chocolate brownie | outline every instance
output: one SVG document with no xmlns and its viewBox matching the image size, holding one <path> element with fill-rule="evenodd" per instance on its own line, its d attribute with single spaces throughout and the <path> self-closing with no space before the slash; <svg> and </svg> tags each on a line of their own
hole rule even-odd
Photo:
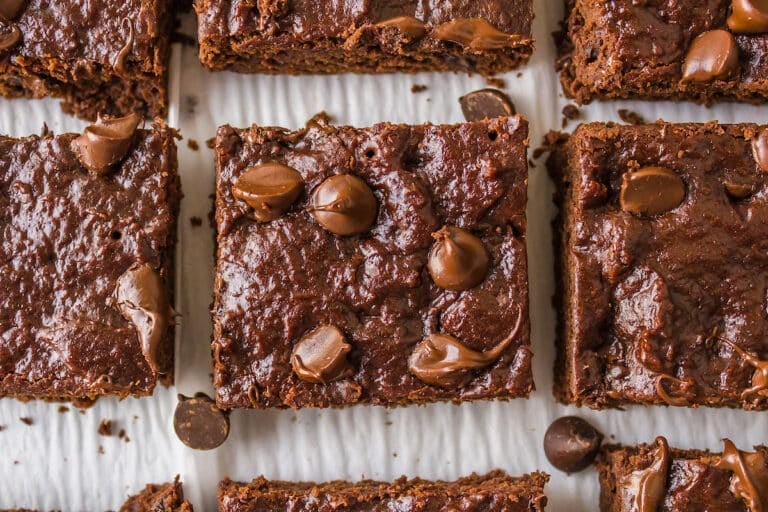
<svg viewBox="0 0 768 512">
<path fill-rule="evenodd" d="M 230 70 L 247 73 L 303 74 L 353 72 L 366 73 L 434 71 L 442 70 L 476 72 L 487 75 L 509 71 L 527 62 L 533 50 L 532 27 L 533 13 L 532 0 L 431 0 L 427 1 L 347 0 L 332 2 L 269 0 L 255 2 L 248 0 L 195 0 L 202 63 L 211 70 Z"/>
<path fill-rule="evenodd" d="M 241 512 L 263 510 L 291 510 L 295 512 L 331 509 L 337 511 L 364 511 L 395 510 L 402 512 L 453 510 L 464 512 L 503 512 L 543 511 L 547 501 L 543 488 L 550 477 L 542 472 L 515 478 L 499 470 L 481 476 L 474 475 L 452 482 L 399 479 L 392 483 L 377 482 L 368 480 L 355 483 L 338 481 L 321 484 L 269 481 L 261 477 L 248 484 L 224 480 L 219 487 L 219 512 Z"/>
<path fill-rule="evenodd" d="M 561 401 L 599 408 L 633 403 L 684 406 L 725 406 L 754 410 L 768 409 L 768 131 L 759 125 L 659 124 L 624 126 L 600 124 L 583 125 L 557 145 L 549 163 L 559 189 L 560 214 L 557 241 L 560 313 L 559 355 L 556 370 L 556 394 Z"/>
<path fill-rule="evenodd" d="M 718 454 L 697 450 L 680 450 L 671 448 L 662 436 L 649 445 L 643 444 L 633 447 L 609 446 L 604 449 L 597 464 L 601 485 L 601 512 L 630 512 L 716 510 L 720 512 L 753 512 L 766 510 L 768 506 L 768 448 L 763 446 L 755 447 L 753 452 L 741 452 L 730 440 L 724 440 L 724 452 Z"/>
<path fill-rule="evenodd" d="M 708 104 L 722 99 L 760 103 L 768 99 L 768 4 L 763 0 L 707 0 L 653 1 L 617 0 L 605 2 L 590 0 L 566 0 L 566 17 L 562 33 L 558 35 L 560 55 L 557 66 L 561 72 L 561 80 L 566 96 L 584 104 L 596 99 L 631 98 L 689 100 Z"/>
<path fill-rule="evenodd" d="M 319 115 L 298 132 L 254 126 L 248 129 L 220 128 L 216 141 L 216 220 L 218 239 L 213 316 L 216 401 L 222 408 L 325 407 L 364 403 L 391 405 L 437 401 L 525 397 L 532 389 L 526 253 L 527 122 L 516 116 L 451 126 L 379 124 L 370 128 L 334 127 Z"/>
<path fill-rule="evenodd" d="M 0 136 L 0 276 L 3 292 L 0 296 L 0 396 L 28 399 L 71 400 L 85 404 L 101 395 L 140 396 L 151 394 L 157 382 L 172 383 L 175 315 L 172 306 L 175 229 L 181 193 L 177 169 L 175 131 L 158 122 L 150 130 L 138 129 L 139 115 L 97 122 L 81 134 L 45 135 L 17 139 Z"/>
<path fill-rule="evenodd" d="M 166 115 L 167 105 L 167 78 L 170 41 L 174 18 L 174 0 L 73 0 L 53 2 L 46 0 L 13 0 L 0 5 L 0 95 L 11 97 L 34 97 L 53 96 L 62 98 L 64 111 L 93 121 L 100 114 L 122 116 L 138 111 L 149 118 Z"/>
</svg>

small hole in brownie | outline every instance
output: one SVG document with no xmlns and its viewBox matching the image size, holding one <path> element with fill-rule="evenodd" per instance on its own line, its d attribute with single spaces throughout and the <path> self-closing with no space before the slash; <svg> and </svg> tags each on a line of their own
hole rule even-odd
<svg viewBox="0 0 768 512">
<path fill-rule="evenodd" d="M 120 240 L 122 237 L 122 233 L 119 231 L 116 230 L 111 232 L 110 237 L 114 240 Z"/>
<path fill-rule="evenodd" d="M 371 149 L 368 149 L 365 153 L 365 157 L 369 159 L 373 158 L 376 154 L 375 150 Z"/>
<path fill-rule="evenodd" d="M 491 141 L 493 141 L 497 140 L 498 136 L 498 132 L 494 130 L 488 132 L 488 136 Z"/>
</svg>

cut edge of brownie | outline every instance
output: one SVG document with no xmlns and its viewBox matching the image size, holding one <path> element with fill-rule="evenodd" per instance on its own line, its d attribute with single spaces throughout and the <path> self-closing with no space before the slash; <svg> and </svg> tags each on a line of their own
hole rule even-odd
<svg viewBox="0 0 768 512">
<path fill-rule="evenodd" d="M 137 494 L 129 497 L 125 503 L 120 507 L 120 512 L 192 512 L 193 508 L 190 502 L 184 499 L 183 487 L 178 475 L 172 483 L 158 484 L 150 484 Z"/>
</svg>

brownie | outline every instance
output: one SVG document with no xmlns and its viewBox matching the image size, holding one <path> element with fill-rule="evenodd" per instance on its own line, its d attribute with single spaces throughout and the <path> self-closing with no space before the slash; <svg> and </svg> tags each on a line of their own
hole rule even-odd
<svg viewBox="0 0 768 512">
<path fill-rule="evenodd" d="M 0 11 L 0 95 L 11 97 L 32 97 L 55 96 L 63 99 L 62 107 L 65 111 L 92 121 L 100 114 L 122 116 L 136 111 L 148 117 L 165 116 L 167 108 L 167 82 L 170 42 L 174 20 L 174 0 L 72 0 L 53 2 L 46 0 L 9 1 Z"/>
<path fill-rule="evenodd" d="M 566 0 L 566 19 L 558 36 L 559 58 L 557 63 L 565 95 L 583 104 L 595 99 L 627 98 L 689 100 L 707 104 L 724 100 L 760 103 L 768 99 L 768 12 L 765 2 L 753 0 L 707 0 L 651 1 L 621 0 L 598 2 L 591 0 Z"/>
<path fill-rule="evenodd" d="M 526 253 L 527 151 L 527 122 L 516 116 L 450 126 L 380 124 L 364 129 L 332 126 L 320 115 L 298 131 L 254 126 L 248 129 L 220 128 L 216 141 L 216 223 L 218 235 L 215 282 L 213 353 L 217 404 L 224 408 L 336 407 L 359 403 L 398 405 L 436 401 L 526 397 L 532 389 Z"/>
<path fill-rule="evenodd" d="M 31 136 L 19 139 L 0 137 L 0 276 L 3 292 L 0 296 L 0 396 L 24 399 L 72 400 L 84 405 L 101 395 L 134 396 L 151 395 L 157 382 L 172 383 L 175 315 L 172 310 L 175 231 L 181 193 L 176 161 L 175 131 L 158 122 L 150 129 L 136 129 L 138 114 L 128 118 L 100 122 L 77 134 Z"/>
<path fill-rule="evenodd" d="M 601 512 L 614 512 L 656 511 L 661 512 L 682 511 L 715 510 L 722 512 L 743 512 L 764 510 L 768 504 L 768 448 L 763 446 L 755 447 L 753 452 L 741 452 L 730 440 L 724 440 L 724 453 L 714 453 L 698 450 L 682 450 L 671 448 L 663 437 L 658 437 L 653 444 L 642 444 L 634 447 L 612 446 L 605 447 L 597 463 L 601 487 Z"/>
<path fill-rule="evenodd" d="M 343 0 L 332 2 L 269 0 L 256 2 L 249 0 L 195 0 L 202 63 L 211 70 L 229 70 L 246 73 L 305 74 L 353 72 L 362 73 L 437 71 L 475 72 L 487 75 L 509 71 L 527 62 L 533 50 L 532 27 L 533 13 L 532 0 L 431 0 L 427 1 Z"/>
<path fill-rule="evenodd" d="M 676 124 L 659 123 L 644 125 L 589 124 L 580 126 L 571 137 L 560 138 L 548 163 L 557 185 L 561 212 L 556 224 L 556 256 L 558 260 L 560 324 L 556 370 L 556 395 L 560 401 L 600 408 L 633 403 L 684 406 L 725 406 L 754 410 L 768 410 L 768 318 L 768 130 L 758 125 Z"/>
<path fill-rule="evenodd" d="M 295 512 L 323 510 L 348 511 L 365 511 L 396 510 L 400 512 L 429 512 L 443 510 L 451 510 L 465 512 L 492 512 L 543 511 L 547 501 L 543 488 L 550 477 L 543 473 L 535 473 L 517 478 L 511 477 L 502 471 L 497 470 L 481 476 L 475 474 L 453 482 L 399 479 L 392 483 L 377 482 L 368 480 L 355 483 L 338 481 L 321 484 L 269 481 L 261 477 L 248 484 L 224 480 L 219 487 L 219 512 L 241 512 L 263 510 L 291 510 Z"/>
</svg>

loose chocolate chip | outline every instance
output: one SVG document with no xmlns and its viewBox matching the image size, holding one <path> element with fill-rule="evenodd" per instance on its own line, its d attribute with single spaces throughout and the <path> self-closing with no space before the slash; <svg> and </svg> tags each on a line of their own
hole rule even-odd
<svg viewBox="0 0 768 512">
<path fill-rule="evenodd" d="M 768 172 L 768 129 L 763 129 L 759 134 L 752 142 L 753 155 L 756 162 L 762 171 Z"/>
<path fill-rule="evenodd" d="M 476 286 L 482 282 L 488 271 L 490 264 L 488 252 L 480 239 L 463 229 L 451 226 L 445 226 L 440 230 L 432 235 L 435 241 L 430 251 L 427 265 L 431 278 L 436 285 L 442 288 L 455 291 L 467 290 Z"/>
<path fill-rule="evenodd" d="M 569 416 L 560 418 L 552 423 L 546 432 L 544 439 L 544 449 L 546 457 L 554 467 L 569 474 L 581 471 L 593 463 L 598 453 L 604 436 L 588 422 L 578 417 Z"/>
<path fill-rule="evenodd" d="M 754 191 L 754 186 L 751 184 L 743 183 L 739 183 L 732 181 L 725 181 L 723 184 L 727 194 L 729 197 L 735 200 L 741 200 L 751 196 Z"/>
<path fill-rule="evenodd" d="M 459 99 L 462 111 L 466 120 L 470 122 L 499 117 L 511 116 L 515 114 L 516 110 L 514 105 L 508 96 L 500 91 L 488 88 L 472 92 L 464 96 Z"/>
<path fill-rule="evenodd" d="M 191 448 L 199 450 L 209 450 L 217 448 L 225 442 L 229 434 L 230 426 L 228 414 L 217 407 L 213 399 L 199 392 L 192 398 L 181 395 L 177 396 L 179 400 L 174 415 L 174 429 L 178 437 L 183 443 Z"/>
<path fill-rule="evenodd" d="M 232 189 L 232 193 L 234 197 L 245 202 L 253 209 L 254 217 L 261 222 L 268 222 L 276 219 L 286 212 L 301 194 L 304 184 L 301 174 L 291 167 L 275 162 L 269 162 L 249 169 L 238 178 Z"/>
<path fill-rule="evenodd" d="M 682 203 L 685 197 L 686 189 L 683 180 L 672 170 L 661 167 L 648 167 L 632 172 L 627 172 L 623 177 L 620 196 L 621 209 L 639 216 L 653 216 L 660 215 L 674 209 Z"/>
<path fill-rule="evenodd" d="M 0 16 L 6 20 L 11 21 L 16 19 L 26 5 L 27 0 L 3 0 L 0 3 Z"/>
<path fill-rule="evenodd" d="M 477 50 L 491 50 L 508 48 L 520 42 L 521 38 L 518 36 L 507 34 L 499 30 L 483 18 L 460 18 L 438 25 L 432 32 L 432 37 L 439 40 L 453 42 Z"/>
<path fill-rule="evenodd" d="M 427 32 L 426 26 L 424 22 L 413 17 L 409 16 L 402 16 L 383 21 L 376 24 L 376 27 L 383 28 L 394 27 L 409 39 L 419 39 L 425 36 Z"/>
<path fill-rule="evenodd" d="M 376 220 L 377 210 L 377 201 L 370 187 L 361 179 L 351 175 L 337 175 L 327 179 L 318 186 L 313 192 L 310 210 L 316 221 L 326 229 L 331 232 L 341 236 L 345 236 L 363 233 L 368 231 Z"/>
<path fill-rule="evenodd" d="M 165 338 L 167 331 L 173 320 L 174 312 L 168 300 L 168 295 L 162 279 L 158 272 L 148 264 L 138 264 L 133 266 L 119 278 L 116 286 L 115 295 L 118 307 L 124 317 L 135 325 L 140 341 L 143 354 L 151 369 L 155 372 L 160 371 L 158 358 L 160 345 Z"/>
<path fill-rule="evenodd" d="M 141 120 L 141 116 L 135 113 L 121 118 L 107 119 L 99 117 L 96 123 L 86 127 L 83 134 L 72 141 L 72 148 L 84 166 L 93 173 L 99 175 L 104 175 L 116 164 L 124 158 L 131 146 L 135 132 Z"/>
<path fill-rule="evenodd" d="M 313 383 L 327 383 L 347 377 L 352 373 L 352 368 L 349 364 L 346 357 L 352 347 L 347 342 L 343 333 L 338 327 L 331 325 L 324 325 L 307 334 L 297 343 L 292 352 L 291 360 L 294 371 L 300 379 Z"/>
<path fill-rule="evenodd" d="M 2 52 L 11 49 L 19 43 L 21 39 L 21 32 L 18 25 L 4 19 L 0 19 L 0 52 Z"/>
<path fill-rule="evenodd" d="M 703 33 L 694 40 L 689 49 L 683 67 L 683 82 L 696 82 L 705 83 L 719 79 L 726 80 L 734 77 L 739 69 L 739 54 L 738 47 L 732 34 L 725 30 L 718 29 Z"/>
<path fill-rule="evenodd" d="M 749 34 L 768 32 L 768 1 L 764 0 L 732 0 L 732 11 L 730 16 L 727 21 L 728 26 L 733 32 Z"/>
</svg>

